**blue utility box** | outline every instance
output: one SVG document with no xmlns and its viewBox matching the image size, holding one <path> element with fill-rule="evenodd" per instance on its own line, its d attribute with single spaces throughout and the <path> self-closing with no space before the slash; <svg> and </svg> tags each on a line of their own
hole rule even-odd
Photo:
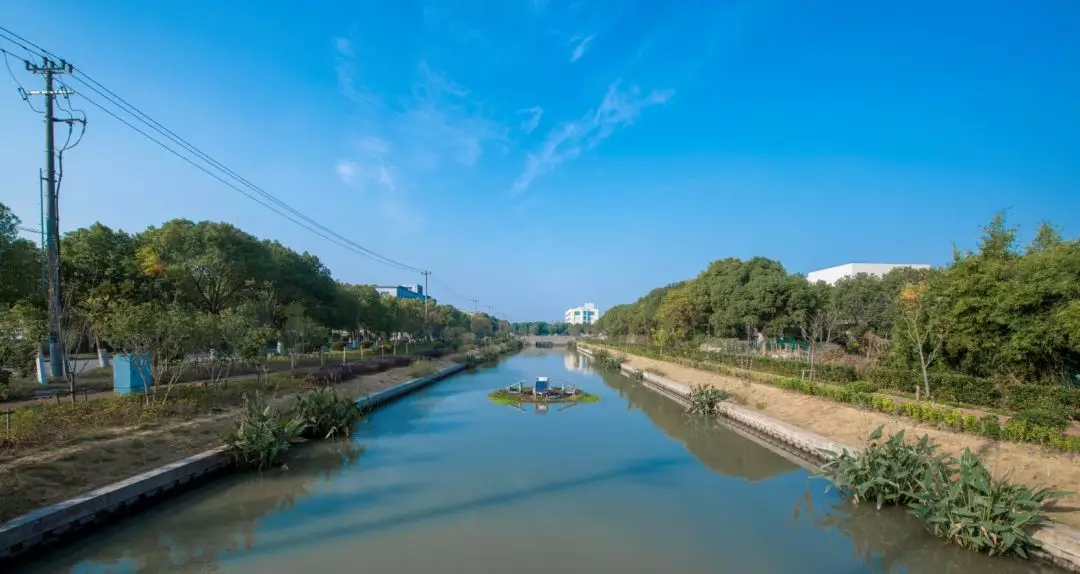
<svg viewBox="0 0 1080 574">
<path fill-rule="evenodd" d="M 124 355 L 118 354 L 113 357 L 114 387 L 115 394 L 120 395 L 145 392 L 152 383 L 150 364 L 150 355 Z"/>
</svg>

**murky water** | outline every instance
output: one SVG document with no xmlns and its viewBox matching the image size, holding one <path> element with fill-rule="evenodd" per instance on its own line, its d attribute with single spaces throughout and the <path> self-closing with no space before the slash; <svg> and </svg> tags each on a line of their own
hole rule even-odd
<svg viewBox="0 0 1080 574">
<path fill-rule="evenodd" d="M 197 572 L 330 573 L 338 572 L 449 573 L 781 573 L 936 572 L 1027 573 L 1052 571 L 1017 559 L 991 559 L 949 546 L 933 538 L 904 513 L 854 508 L 825 493 L 825 484 L 794 463 L 720 425 L 687 416 L 677 404 L 620 375 L 595 373 L 577 355 L 531 351 L 506 359 L 496 367 L 454 377 L 386 407 L 357 428 L 353 441 L 314 444 L 296 450 L 287 471 L 227 477 L 58 551 L 47 560 L 25 567 L 28 572 Z M 545 413 L 492 404 L 486 399 L 489 390 L 539 375 L 576 384 L 602 397 L 600 403 L 551 408 Z"/>
</svg>

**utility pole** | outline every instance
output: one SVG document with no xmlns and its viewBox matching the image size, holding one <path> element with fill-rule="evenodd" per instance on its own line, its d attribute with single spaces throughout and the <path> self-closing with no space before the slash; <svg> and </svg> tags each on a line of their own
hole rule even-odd
<svg viewBox="0 0 1080 574">
<path fill-rule="evenodd" d="M 430 299 L 428 285 L 428 276 L 432 273 L 429 271 L 423 271 L 421 272 L 424 277 L 424 316 L 425 328 L 429 342 L 431 339 L 431 332 L 428 311 L 428 299 Z"/>
<path fill-rule="evenodd" d="M 28 95 L 43 95 L 45 99 L 44 115 L 46 132 L 45 141 L 46 167 L 44 177 L 45 183 L 43 205 L 45 212 L 44 220 L 45 250 L 49 318 L 47 347 L 49 355 L 51 376 L 56 377 L 64 375 L 64 358 L 60 347 L 61 315 L 61 291 L 59 265 L 59 224 L 56 168 L 55 164 L 56 154 L 54 135 L 54 100 L 57 95 L 69 96 L 75 92 L 67 89 L 54 90 L 54 79 L 57 74 L 73 74 L 73 66 L 64 60 L 57 62 L 45 57 L 41 66 L 25 62 L 27 71 L 45 76 L 45 89 L 41 91 L 29 91 Z M 73 118 L 59 121 L 80 121 Z"/>
<path fill-rule="evenodd" d="M 477 299 L 473 299 L 471 300 L 474 304 L 474 313 L 477 313 L 478 311 L 478 306 L 479 300 Z"/>
</svg>

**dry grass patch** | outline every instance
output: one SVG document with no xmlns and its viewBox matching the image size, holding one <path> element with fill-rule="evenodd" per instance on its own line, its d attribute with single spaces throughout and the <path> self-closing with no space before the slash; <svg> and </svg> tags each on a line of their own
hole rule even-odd
<svg viewBox="0 0 1080 574">
<path fill-rule="evenodd" d="M 9 520 L 19 515 L 222 445 L 222 436 L 234 426 L 244 392 L 256 390 L 250 385 L 233 385 L 236 400 L 214 406 L 218 413 L 189 420 L 160 420 L 141 425 L 92 430 L 62 444 L 42 445 L 8 454 L 0 465 L 0 522 Z M 408 366 L 363 376 L 334 386 L 338 393 L 356 399 L 414 378 Z M 277 406 L 288 407 L 294 401 L 299 385 L 278 385 L 274 395 L 271 383 L 271 401 Z M 438 370 L 453 364 L 447 359 L 437 359 L 432 362 Z"/>
<path fill-rule="evenodd" d="M 995 441 L 973 435 L 950 432 L 926 425 L 916 424 L 912 420 L 859 409 L 853 406 L 745 380 L 629 354 L 625 360 L 637 369 L 662 369 L 669 373 L 669 378 L 687 384 L 710 384 L 727 390 L 733 396 L 740 395 L 750 404 L 764 403 L 761 409 L 764 414 L 851 446 L 859 446 L 862 440 L 881 425 L 887 435 L 905 429 L 910 436 L 927 434 L 947 452 L 959 457 L 966 448 L 979 455 L 997 477 L 1009 475 L 1012 480 L 1031 486 L 1048 486 L 1067 493 L 1049 513 L 1051 519 L 1074 528 L 1080 528 L 1080 458 L 1075 454 L 1056 453 L 1035 445 Z"/>
</svg>

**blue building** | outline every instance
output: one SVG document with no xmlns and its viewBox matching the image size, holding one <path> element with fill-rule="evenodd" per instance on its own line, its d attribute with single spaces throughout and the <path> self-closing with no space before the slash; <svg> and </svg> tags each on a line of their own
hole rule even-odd
<svg viewBox="0 0 1080 574">
<path fill-rule="evenodd" d="M 396 286 L 374 286 L 375 290 L 382 296 L 387 297 L 393 297 L 405 299 L 430 300 L 430 297 L 424 294 L 423 285 L 418 285 L 404 286 L 400 285 Z"/>
</svg>

